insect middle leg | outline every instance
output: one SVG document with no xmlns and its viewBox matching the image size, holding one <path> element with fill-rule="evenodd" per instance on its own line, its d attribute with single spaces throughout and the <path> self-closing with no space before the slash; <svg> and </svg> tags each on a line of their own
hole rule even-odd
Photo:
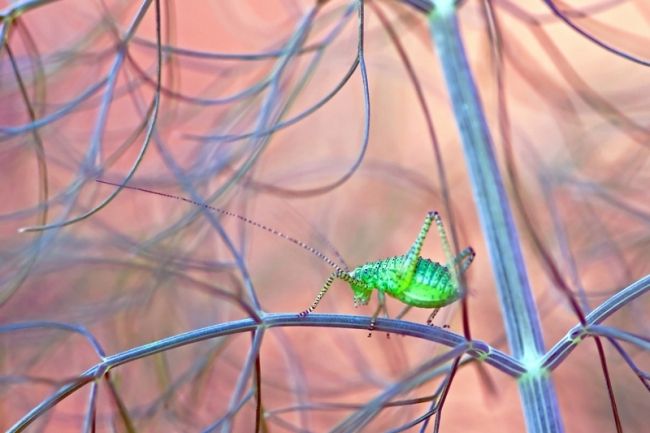
<svg viewBox="0 0 650 433">
<path fill-rule="evenodd" d="M 400 319 L 401 319 L 411 310 L 412 306 L 410 305 L 406 305 L 402 310 L 395 318 L 399 320 Z"/>
<path fill-rule="evenodd" d="M 386 298 L 384 293 L 380 291 L 377 291 L 378 299 L 378 305 L 371 319 L 370 324 L 368 330 L 369 331 L 368 336 L 370 338 L 375 327 L 377 318 L 383 310 L 383 317 L 387 318 L 389 317 L 387 308 L 386 303 Z M 387 332 L 387 338 L 390 338 L 390 334 Z"/>
</svg>

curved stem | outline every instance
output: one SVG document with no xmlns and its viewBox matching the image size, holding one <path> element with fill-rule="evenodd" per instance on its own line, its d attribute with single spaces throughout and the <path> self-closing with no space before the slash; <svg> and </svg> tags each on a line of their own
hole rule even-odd
<svg viewBox="0 0 650 433">
<path fill-rule="evenodd" d="M 237 321 L 217 324 L 175 335 L 112 355 L 103 357 L 103 360 L 83 373 L 73 381 L 63 386 L 35 407 L 10 428 L 6 433 L 17 433 L 22 431 L 46 411 L 88 383 L 96 381 L 112 368 L 169 350 L 209 339 L 271 327 L 320 327 L 358 329 L 366 332 L 371 319 L 363 316 L 320 314 L 311 314 L 303 318 L 293 313 L 266 314 L 260 319 L 245 319 Z M 538 386 L 539 377 L 534 377 L 519 361 L 481 341 L 475 340 L 469 342 L 462 336 L 443 329 L 395 319 L 377 319 L 374 327 L 378 331 L 406 335 L 445 345 L 453 349 L 464 347 L 463 353 L 478 360 L 482 360 L 512 377 L 520 378 L 520 386 L 522 394 L 537 398 L 540 392 L 547 392 L 546 388 Z M 586 318 L 594 333 L 603 332 L 603 327 L 594 327 L 619 309 L 647 292 L 650 288 L 650 275 L 647 275 L 614 295 L 592 311 Z M 578 324 L 544 356 L 539 371 L 550 371 L 560 363 L 576 345 L 576 338 L 582 333 L 586 334 L 590 332 Z M 83 328 L 52 322 L 35 322 L 28 324 L 18 324 L 5 327 L 4 332 L 42 325 L 78 332 L 89 337 Z"/>
<path fill-rule="evenodd" d="M 102 378 L 105 373 L 118 366 L 179 347 L 219 337 L 273 327 L 322 327 L 356 329 L 366 332 L 370 323 L 370 318 L 363 316 L 319 314 L 311 314 L 306 317 L 300 317 L 294 313 L 266 314 L 260 322 L 250 318 L 237 321 L 217 324 L 175 335 L 112 355 L 104 357 L 103 360 L 80 375 L 73 381 L 63 386 L 32 409 L 10 428 L 6 433 L 18 433 L 23 431 L 42 414 L 87 384 Z M 392 319 L 377 319 L 374 329 L 378 331 L 406 335 L 431 341 L 453 348 L 464 347 L 463 353 L 478 360 L 482 360 L 513 377 L 519 377 L 526 371 L 523 365 L 508 355 L 479 340 L 468 341 L 462 336 L 440 328 Z"/>
<path fill-rule="evenodd" d="M 608 299 L 589 314 L 585 318 L 587 328 L 593 325 L 597 325 L 624 306 L 635 299 L 644 294 L 650 289 L 650 275 L 647 275 L 620 291 Z M 542 368 L 551 370 L 558 366 L 578 344 L 583 333 L 587 334 L 585 327 L 579 323 L 569 330 L 565 337 L 556 343 L 544 356 L 542 360 Z"/>
</svg>

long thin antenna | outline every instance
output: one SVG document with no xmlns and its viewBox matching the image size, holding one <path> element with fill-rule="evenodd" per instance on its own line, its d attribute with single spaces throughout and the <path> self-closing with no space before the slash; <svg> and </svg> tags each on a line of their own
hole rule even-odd
<svg viewBox="0 0 650 433">
<path fill-rule="evenodd" d="M 244 222 L 284 239 L 298 246 L 311 253 L 325 262 L 339 272 L 343 272 L 340 266 L 331 259 L 313 247 L 297 239 L 283 233 L 277 230 L 243 216 L 227 210 L 219 208 L 184 197 L 140 187 L 115 183 L 104 180 L 96 179 L 96 182 L 121 188 L 140 191 L 178 200 L 186 202 L 196 206 L 211 210 L 223 215 L 236 218 Z"/>
</svg>

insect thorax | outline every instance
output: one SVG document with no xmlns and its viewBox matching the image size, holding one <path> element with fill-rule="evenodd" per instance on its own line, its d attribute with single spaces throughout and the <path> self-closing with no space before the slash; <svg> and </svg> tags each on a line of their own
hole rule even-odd
<svg viewBox="0 0 650 433">
<path fill-rule="evenodd" d="M 443 265 L 426 258 L 419 257 L 413 275 L 408 275 L 406 263 L 406 256 L 398 256 L 368 263 L 354 269 L 349 275 L 363 284 L 350 283 L 355 293 L 355 298 L 361 303 L 371 295 L 367 289 L 376 289 L 409 305 L 424 308 L 438 308 L 449 304 L 460 298 L 460 292 L 458 286 L 452 278 L 448 269 Z"/>
</svg>

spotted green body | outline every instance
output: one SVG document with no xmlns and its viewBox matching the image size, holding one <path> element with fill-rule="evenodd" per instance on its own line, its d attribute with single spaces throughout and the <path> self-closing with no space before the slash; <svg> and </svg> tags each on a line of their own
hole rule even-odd
<svg viewBox="0 0 650 433">
<path fill-rule="evenodd" d="M 308 309 L 299 314 L 305 316 L 314 310 L 335 279 L 341 279 L 347 282 L 353 291 L 355 305 L 364 305 L 368 303 L 374 289 L 378 291 L 379 305 L 371 323 L 371 329 L 380 310 L 386 312 L 385 295 L 391 296 L 409 306 L 437 309 L 430 315 L 430 320 L 437 310 L 461 298 L 463 294 L 457 276 L 463 273 L 471 263 L 475 255 L 471 247 L 466 248 L 457 257 L 452 257 L 451 250 L 438 212 L 429 212 L 414 243 L 406 254 L 364 264 L 349 272 L 338 269 L 332 273 Z M 447 264 L 442 264 L 420 256 L 423 244 L 433 221 L 436 223 L 447 259 Z"/>
<path fill-rule="evenodd" d="M 367 289 L 369 287 L 374 288 L 408 305 L 423 308 L 439 308 L 450 304 L 459 299 L 461 294 L 458 285 L 454 281 L 448 269 L 443 265 L 426 258 L 418 257 L 414 274 L 408 275 L 406 271 L 407 256 L 398 256 L 368 263 L 358 267 L 349 273 L 352 280 L 350 284 L 357 304 L 366 304 L 371 294 Z M 357 281 L 364 283 L 358 285 Z"/>
</svg>

